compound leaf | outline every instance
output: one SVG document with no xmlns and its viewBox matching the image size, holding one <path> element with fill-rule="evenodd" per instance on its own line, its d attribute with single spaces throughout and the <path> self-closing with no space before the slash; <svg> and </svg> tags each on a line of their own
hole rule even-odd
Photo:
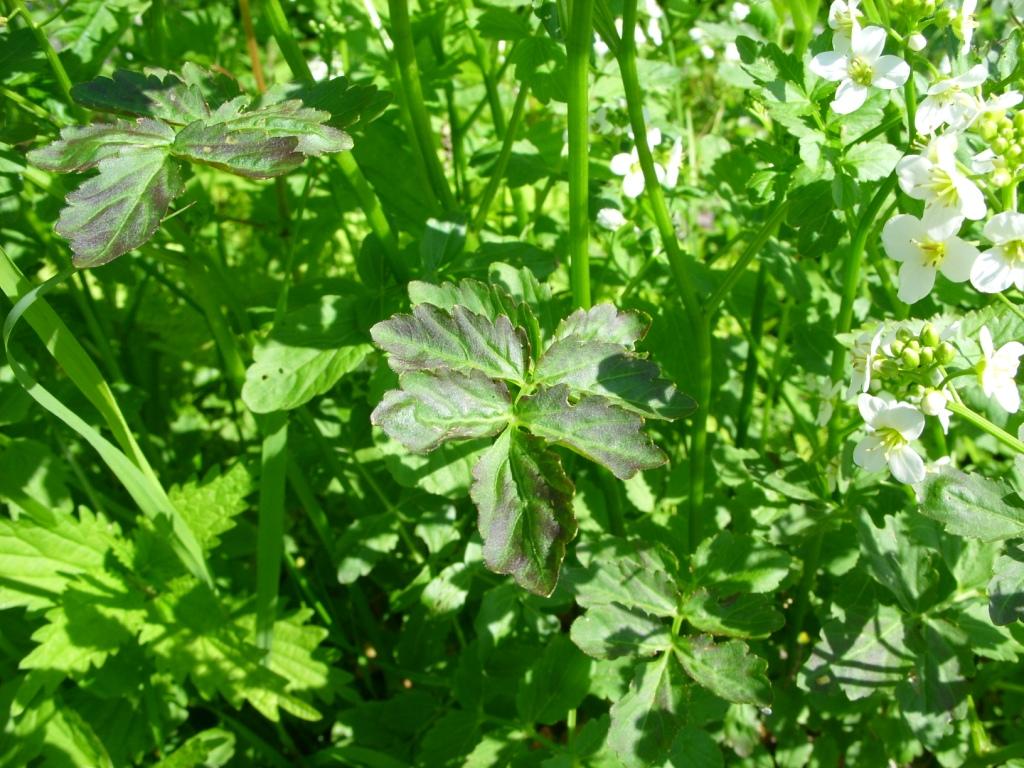
<svg viewBox="0 0 1024 768">
<path fill-rule="evenodd" d="M 71 90 L 72 96 L 77 102 L 92 109 L 156 118 L 172 124 L 183 125 L 208 117 L 210 112 L 199 86 L 187 84 L 171 73 L 162 76 L 119 70 L 111 78 L 100 77 L 85 83 L 75 85 Z"/>
<path fill-rule="evenodd" d="M 135 122 L 119 120 L 113 123 L 98 123 L 87 126 L 75 126 L 64 128 L 61 132 L 61 138 L 46 146 L 28 153 L 28 160 L 34 165 L 47 170 L 61 172 L 78 172 L 91 169 L 107 158 L 117 157 L 134 147 L 164 147 L 174 141 L 174 131 L 167 124 L 157 120 L 141 118 Z"/>
<path fill-rule="evenodd" d="M 145 243 L 154 233 L 172 201 L 183 189 L 179 169 L 176 163 L 168 158 L 166 150 L 160 147 L 143 147 L 115 156 L 108 157 L 98 163 L 99 175 L 89 179 L 67 196 L 67 206 L 62 210 L 56 226 L 56 232 L 70 241 L 76 267 L 92 267 L 102 265 Z"/>
<path fill-rule="evenodd" d="M 633 350 L 634 344 L 645 336 L 650 325 L 650 319 L 642 313 L 629 311 L 621 312 L 613 305 L 608 303 L 593 305 L 589 310 L 578 309 L 560 323 L 554 335 L 554 341 L 571 338 L 579 342 L 593 341 L 618 345 Z"/>
<path fill-rule="evenodd" d="M 701 588 L 695 592 L 682 607 L 681 611 L 688 623 L 696 629 L 710 634 L 741 638 L 764 638 L 781 628 L 786 620 L 766 596 L 753 594 L 737 594 L 721 599 Z"/>
<path fill-rule="evenodd" d="M 655 550 L 615 539 L 609 539 L 595 547 L 581 548 L 576 554 L 587 566 L 583 569 L 574 569 L 570 576 L 577 603 L 586 608 L 617 603 L 628 608 L 635 608 L 653 616 L 670 617 L 675 615 L 678 602 L 678 592 L 659 555 Z"/>
<path fill-rule="evenodd" d="M 524 383 L 528 353 L 525 335 L 503 315 L 492 321 L 461 306 L 454 306 L 450 313 L 429 304 L 421 304 L 414 307 L 411 315 L 399 314 L 372 327 L 371 334 L 375 342 L 389 354 L 389 365 L 398 373 L 417 370 L 432 370 L 442 367 L 464 370 L 477 370 L 490 377 Z"/>
<path fill-rule="evenodd" d="M 642 431 L 643 419 L 634 413 L 616 407 L 612 400 L 597 396 L 584 396 L 573 406 L 569 402 L 570 387 L 561 384 L 555 387 L 540 389 L 535 395 L 522 399 L 517 408 L 517 416 L 533 434 L 571 449 L 607 468 L 620 479 L 628 479 L 641 470 L 654 468 L 662 465 L 668 460 Z"/>
<path fill-rule="evenodd" d="M 545 449 L 539 440 L 509 426 L 483 454 L 473 471 L 474 481 L 469 492 L 479 511 L 479 527 L 484 543 L 483 555 L 486 566 L 497 573 L 510 574 L 522 586 L 532 592 L 546 596 L 554 590 L 567 544 L 577 532 L 571 506 L 574 489 L 555 454 Z"/>
<path fill-rule="evenodd" d="M 510 422 L 512 405 L 507 386 L 503 382 L 493 381 L 478 371 L 471 370 L 467 372 L 440 369 L 436 372 L 418 371 L 401 374 L 400 389 L 389 391 L 371 415 L 372 423 L 413 451 L 424 452 L 434 449 L 447 440 L 485 437 L 497 434 Z"/>
<path fill-rule="evenodd" d="M 627 693 L 611 707 L 611 723 L 608 735 L 608 744 L 627 768 L 647 768 L 653 765 L 666 765 L 674 741 L 685 724 L 689 697 L 685 674 L 674 654 L 668 652 L 653 662 L 640 665 Z"/>
<path fill-rule="evenodd" d="M 672 645 L 668 626 L 664 622 L 649 616 L 638 610 L 625 608 L 614 603 L 590 607 L 585 614 L 574 621 L 570 633 L 571 639 L 583 651 L 594 658 L 611 659 L 629 655 L 650 656 L 667 649 Z"/>
</svg>

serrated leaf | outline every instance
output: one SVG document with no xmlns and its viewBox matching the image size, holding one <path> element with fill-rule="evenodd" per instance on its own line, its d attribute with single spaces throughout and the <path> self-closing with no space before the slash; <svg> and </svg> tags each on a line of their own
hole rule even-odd
<svg viewBox="0 0 1024 768">
<path fill-rule="evenodd" d="M 627 768 L 647 768 L 651 765 L 666 765 L 672 745 L 685 724 L 689 697 L 686 676 L 674 654 L 666 653 L 654 662 L 639 665 L 628 692 L 611 707 L 611 723 L 608 735 L 608 744 Z"/>
<path fill-rule="evenodd" d="M 851 166 L 855 177 L 862 182 L 879 180 L 885 178 L 891 173 L 904 153 L 897 148 L 886 142 L 866 142 L 853 145 L 846 154 L 844 159 L 845 163 Z"/>
<path fill-rule="evenodd" d="M 615 406 L 613 401 L 597 396 L 585 396 L 573 405 L 569 403 L 570 390 L 565 384 L 550 388 L 542 388 L 533 395 L 522 399 L 516 409 L 516 416 L 534 435 L 571 449 L 607 468 L 620 479 L 627 479 L 641 470 L 658 467 L 666 463 L 667 458 L 642 431 L 643 419 L 636 414 Z"/>
<path fill-rule="evenodd" d="M 105 264 L 148 241 L 158 227 L 171 202 L 184 189 L 176 162 L 168 158 L 165 148 L 133 148 L 119 156 L 109 157 L 98 163 L 99 175 L 89 179 L 67 196 L 67 206 L 62 210 L 55 229 L 57 233 L 69 240 L 74 256 L 74 264 L 79 267 L 93 267 Z"/>
<path fill-rule="evenodd" d="M 567 385 L 574 393 L 604 396 L 613 400 L 616 404 L 649 418 L 674 419 L 693 413 L 698 405 L 690 397 L 678 391 L 672 383 L 660 377 L 660 371 L 654 363 L 624 351 L 620 344 L 595 341 L 582 341 L 574 335 L 551 344 L 538 361 L 534 377 L 535 382 L 548 386 Z"/>
<path fill-rule="evenodd" d="M 784 626 L 785 618 L 765 596 L 753 594 L 736 594 L 721 599 L 702 589 L 695 592 L 682 607 L 681 612 L 687 622 L 696 629 L 710 634 L 749 639 L 767 637 Z"/>
<path fill-rule="evenodd" d="M 569 578 L 577 603 L 584 608 L 617 603 L 628 608 L 636 608 L 648 614 L 664 617 L 674 616 L 678 606 L 678 592 L 658 553 L 652 548 L 614 539 L 609 539 L 594 547 L 581 548 L 577 554 L 587 565 L 582 569 L 573 569 Z"/>
<path fill-rule="evenodd" d="M 564 720 L 570 709 L 577 708 L 589 691 L 591 660 L 577 649 L 566 635 L 558 634 L 553 637 L 539 657 L 526 673 L 516 692 L 516 708 L 522 723 L 551 725 Z"/>
<path fill-rule="evenodd" d="M 750 653 L 748 646 L 741 641 L 736 640 L 715 644 L 708 635 L 676 639 L 675 653 L 684 669 L 696 682 L 727 701 L 767 706 L 771 699 L 771 688 L 767 675 L 767 662 L 759 657 Z"/>
<path fill-rule="evenodd" d="M 247 370 L 241 398 L 254 413 L 263 413 L 293 409 L 328 391 L 344 376 L 356 369 L 373 349 L 367 342 L 357 317 L 357 305 L 354 299 L 325 295 L 316 302 L 296 309 L 288 313 L 276 324 L 266 341 L 258 345 L 254 351 L 254 362 Z"/>
<path fill-rule="evenodd" d="M 632 350 L 636 342 L 642 340 L 650 327 L 650 318 L 642 313 L 633 311 L 619 311 L 614 305 L 607 303 L 598 303 L 588 310 L 578 309 L 561 321 L 555 332 L 553 342 L 573 337 L 579 342 L 591 341 L 619 345 Z"/>
<path fill-rule="evenodd" d="M 371 334 L 375 342 L 388 353 L 390 367 L 398 373 L 419 370 L 431 370 L 441 367 L 463 370 L 476 370 L 492 378 L 509 380 L 520 384 L 524 384 L 528 353 L 525 337 L 521 331 L 513 327 L 508 318 L 501 316 L 492 321 L 461 306 L 455 306 L 450 313 L 428 304 L 421 304 L 414 307 L 411 315 L 400 314 L 371 327 Z"/>
<path fill-rule="evenodd" d="M 783 551 L 751 537 L 735 534 L 729 531 L 719 531 L 714 537 L 704 540 L 694 554 L 693 563 L 695 582 L 719 595 L 726 596 L 741 592 L 759 593 L 770 592 L 779 586 L 789 573 L 793 566 L 792 558 Z"/>
<path fill-rule="evenodd" d="M 316 156 L 352 149 L 352 139 L 344 132 L 326 124 L 330 113 L 307 107 L 298 98 L 249 109 L 245 109 L 245 99 L 241 97 L 221 105 L 204 123 L 208 126 L 220 128 L 228 138 L 238 132 L 259 131 L 272 138 L 293 137 L 297 140 L 296 150 L 306 156 Z"/>
<path fill-rule="evenodd" d="M 571 501 L 574 489 L 557 456 L 544 448 L 539 440 L 510 427 L 483 453 L 473 472 L 474 479 L 470 494 L 479 512 L 479 529 L 484 541 L 483 555 L 486 566 L 494 572 L 512 575 L 518 584 L 532 592 L 546 596 L 554 590 L 567 544 L 576 534 L 576 523 L 572 513 Z"/>
<path fill-rule="evenodd" d="M 495 435 L 507 426 L 512 416 L 512 403 L 506 384 L 492 380 L 478 371 L 464 372 L 442 369 L 436 372 L 418 371 L 401 374 L 400 389 L 387 392 L 371 415 L 371 422 L 414 452 L 428 452 L 448 440 L 486 437 Z"/>
<path fill-rule="evenodd" d="M 486 317 L 495 322 L 499 316 L 504 315 L 514 320 L 517 312 L 517 303 L 501 289 L 477 280 L 466 278 L 457 283 L 445 282 L 438 284 L 413 280 L 408 285 L 408 294 L 412 305 L 429 304 L 449 312 L 458 304 L 479 315 Z"/>
<path fill-rule="evenodd" d="M 941 523 L 948 532 L 985 541 L 1024 537 L 1024 503 L 1011 486 L 1003 481 L 984 477 L 976 473 L 965 473 L 951 467 L 943 467 L 940 472 L 928 474 L 918 488 L 921 513 Z"/>
<path fill-rule="evenodd" d="M 112 123 L 97 123 L 87 126 L 73 126 L 64 128 L 59 139 L 46 146 L 28 153 L 27 158 L 34 165 L 47 170 L 61 172 L 79 172 L 93 168 L 106 159 L 119 156 L 135 147 L 151 148 L 167 146 L 175 140 L 174 131 L 166 124 L 157 120 L 141 118 L 135 122 L 119 121 Z"/>
<path fill-rule="evenodd" d="M 310 85 L 290 88 L 287 95 L 291 98 L 300 99 L 306 106 L 329 113 L 330 117 L 328 124 L 343 129 L 356 123 L 365 124 L 370 122 L 380 115 L 392 100 L 392 94 L 386 91 L 381 91 L 371 83 L 351 83 L 345 76 L 339 76 Z"/>
<path fill-rule="evenodd" d="M 846 623 L 833 619 L 825 623 L 822 629 L 822 638 L 814 647 L 801 673 L 803 686 L 812 690 L 838 685 L 851 701 L 866 697 L 879 690 L 890 689 L 904 679 L 914 657 L 906 651 L 907 633 L 901 612 L 893 607 L 879 604 L 870 608 L 870 612 L 849 611 Z"/>
<path fill-rule="evenodd" d="M 635 609 L 629 609 L 613 603 L 590 607 L 584 616 L 577 618 L 572 625 L 570 633 L 571 639 L 582 651 L 595 658 L 610 659 L 633 655 L 650 656 L 671 647 L 671 637 L 668 626 L 662 621 Z"/>
<path fill-rule="evenodd" d="M 194 768 L 199 765 L 208 768 L 218 768 L 224 765 L 235 755 L 235 736 L 233 732 L 220 728 L 209 728 L 193 735 L 174 751 L 155 764 L 153 768 Z"/>
<path fill-rule="evenodd" d="M 210 113 L 199 86 L 186 84 L 175 75 L 166 74 L 162 77 L 152 74 L 146 75 L 136 72 L 119 70 L 110 78 L 100 77 L 88 82 L 75 85 L 71 90 L 72 96 L 77 102 L 92 109 L 156 118 L 172 124 L 184 125 L 207 117 Z"/>
<path fill-rule="evenodd" d="M 1007 543 L 1005 551 L 998 557 L 995 563 L 991 580 L 988 585 L 988 609 L 992 622 L 998 625 L 1007 625 L 1024 618 L 1024 547 L 1018 542 Z"/>
<path fill-rule="evenodd" d="M 169 489 L 168 497 L 193 531 L 200 546 L 207 553 L 219 544 L 219 536 L 235 526 L 235 518 L 249 507 L 246 498 L 253 490 L 253 478 L 245 465 L 238 463 L 222 474 L 210 470 L 201 482 L 194 480 Z"/>
</svg>

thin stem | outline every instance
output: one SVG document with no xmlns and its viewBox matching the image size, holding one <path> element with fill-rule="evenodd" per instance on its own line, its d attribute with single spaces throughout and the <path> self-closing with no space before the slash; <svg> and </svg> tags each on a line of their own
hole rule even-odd
<svg viewBox="0 0 1024 768">
<path fill-rule="evenodd" d="M 266 91 L 266 84 L 258 45 L 255 36 L 251 13 L 249 0 L 239 0 L 239 8 L 246 40 L 247 49 L 251 62 L 252 70 L 258 91 L 262 93 Z"/>
<path fill-rule="evenodd" d="M 409 13 L 408 0 L 389 0 L 391 34 L 400 77 L 413 130 L 413 139 L 425 164 L 430 185 L 445 211 L 454 211 L 457 206 L 438 156 L 429 114 L 425 105 Z"/>
<path fill-rule="evenodd" d="M 568 134 L 569 224 L 569 253 L 573 302 L 575 306 L 587 309 L 591 306 L 591 294 L 589 260 L 589 175 L 589 107 L 588 98 L 590 55 L 592 47 L 592 28 L 593 0 L 573 0 L 567 45 L 568 63 Z"/>
<path fill-rule="evenodd" d="M 737 447 L 742 447 L 746 440 L 758 372 L 758 353 L 764 328 L 764 308 L 767 289 L 767 264 L 762 262 L 758 272 L 753 304 L 751 313 L 749 346 L 744 373 L 743 387 L 741 395 L 737 420 L 735 443 Z"/>
<path fill-rule="evenodd" d="M 36 25 L 22 0 L 8 0 L 7 7 L 20 15 L 34 36 L 47 59 L 64 99 L 69 106 L 73 115 L 79 120 L 84 120 L 86 116 L 85 112 L 74 100 L 71 94 L 72 83 L 56 51 L 51 44 L 45 32 L 40 26 Z"/>
<path fill-rule="evenodd" d="M 503 180 L 512 152 L 513 144 L 525 111 L 525 107 L 529 96 L 530 87 L 528 83 L 522 83 L 519 90 L 505 134 L 502 146 L 481 199 L 477 213 L 472 222 L 472 229 L 479 231 L 485 222 L 491 206 Z"/>
<path fill-rule="evenodd" d="M 706 317 L 702 311 L 688 261 L 679 246 L 663 192 L 656 174 L 652 155 L 646 140 L 647 131 L 643 108 L 643 96 L 636 64 L 636 45 L 633 32 L 636 24 L 637 0 L 626 0 L 623 7 L 623 35 L 620 42 L 618 60 L 627 103 L 627 108 L 645 183 L 645 192 L 673 273 L 692 332 L 692 342 L 697 363 L 696 378 L 698 382 L 697 401 L 701 406 L 691 418 L 690 470 L 689 547 L 696 546 L 700 541 L 704 497 L 707 445 L 707 423 L 712 391 L 710 328 Z"/>
<path fill-rule="evenodd" d="M 954 402 L 947 403 L 947 408 L 980 429 L 993 437 L 1007 447 L 1018 453 L 1024 454 L 1024 442 L 1013 436 L 984 417 L 960 402 Z"/>
</svg>

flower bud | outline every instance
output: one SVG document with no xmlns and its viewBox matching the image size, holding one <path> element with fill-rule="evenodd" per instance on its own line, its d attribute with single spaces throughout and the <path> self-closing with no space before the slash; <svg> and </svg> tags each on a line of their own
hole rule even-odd
<svg viewBox="0 0 1024 768">
<path fill-rule="evenodd" d="M 1011 173 L 1006 168 L 1002 167 L 994 170 L 990 177 L 990 180 L 993 185 L 998 188 L 1002 188 L 1010 185 L 1013 180 Z"/>
<path fill-rule="evenodd" d="M 1008 140 L 1004 136 L 1000 136 L 991 141 L 991 147 L 994 152 L 998 154 L 1004 154 L 1007 150 L 1009 146 Z"/>
<path fill-rule="evenodd" d="M 921 411 L 925 414 L 931 416 L 936 416 L 945 409 L 947 401 L 946 395 L 940 391 L 935 389 L 931 389 L 926 392 L 921 401 Z"/>
<path fill-rule="evenodd" d="M 907 44 L 909 49 L 916 52 L 923 50 L 927 45 L 927 40 L 923 34 L 919 33 L 913 33 L 908 39 Z"/>
<path fill-rule="evenodd" d="M 927 367 L 932 365 L 935 361 L 935 350 L 931 347 L 923 347 L 920 352 L 920 356 L 921 364 Z"/>
<path fill-rule="evenodd" d="M 925 323 L 919 336 L 922 346 L 927 347 L 935 347 L 940 343 L 941 339 L 935 327 L 930 323 Z"/>
<path fill-rule="evenodd" d="M 1014 125 L 1018 132 L 1024 132 L 1024 112 L 1017 112 L 1014 116 L 1013 121 Z"/>
<path fill-rule="evenodd" d="M 904 368 L 912 370 L 917 368 L 920 366 L 921 360 L 919 352 L 908 345 L 903 351 L 900 357 L 900 360 Z"/>
<path fill-rule="evenodd" d="M 897 339 L 906 342 L 910 340 L 913 335 L 909 328 L 901 327 L 897 330 L 896 335 Z"/>
<path fill-rule="evenodd" d="M 936 350 L 936 359 L 941 365 L 946 365 L 952 362 L 956 356 L 956 349 L 949 341 L 943 341 Z"/>
<path fill-rule="evenodd" d="M 899 357 L 902 353 L 906 345 L 902 340 L 897 340 L 891 344 L 890 347 L 891 354 L 895 357 Z"/>
</svg>

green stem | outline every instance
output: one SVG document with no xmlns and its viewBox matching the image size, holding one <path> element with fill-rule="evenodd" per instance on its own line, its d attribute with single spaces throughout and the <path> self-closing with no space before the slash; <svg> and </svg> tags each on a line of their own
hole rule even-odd
<svg viewBox="0 0 1024 768">
<path fill-rule="evenodd" d="M 589 108 L 588 97 L 590 54 L 592 49 L 592 26 L 593 0 L 573 0 L 567 45 L 568 63 L 568 141 L 569 219 L 569 252 L 573 301 L 575 306 L 589 309 L 591 305 L 591 294 L 589 260 L 589 176 Z"/>
<path fill-rule="evenodd" d="M 749 346 L 744 373 L 744 377 L 737 421 L 735 443 L 737 447 L 742 447 L 746 440 L 758 372 L 758 353 L 763 332 L 764 320 L 764 308 L 767 289 L 767 264 L 762 262 L 758 272 L 753 304 L 751 313 Z"/>
<path fill-rule="evenodd" d="M 400 77 L 413 129 L 413 139 L 425 164 L 430 185 L 445 211 L 454 211 L 457 207 L 438 156 L 429 115 L 425 105 L 417 61 L 407 0 L 389 0 L 391 34 Z"/>
<path fill-rule="evenodd" d="M 1024 454 L 1024 443 L 962 403 L 956 401 L 947 403 L 947 409 L 960 416 L 978 428 L 987 433 L 1009 448 L 1020 454 Z"/>
<path fill-rule="evenodd" d="M 261 431 L 264 436 L 262 447 L 258 517 L 257 546 L 256 642 L 259 648 L 270 650 L 277 610 L 284 528 L 285 481 L 287 469 L 288 412 L 275 412 L 259 419 Z"/>
<path fill-rule="evenodd" d="M 620 42 L 618 60 L 627 103 L 627 108 L 645 181 L 645 191 L 689 321 L 696 360 L 697 398 L 700 407 L 691 418 L 690 471 L 689 547 L 696 546 L 700 541 L 704 501 L 707 445 L 707 422 L 712 392 L 711 347 L 710 327 L 707 318 L 702 311 L 688 261 L 680 249 L 662 189 L 656 174 L 652 154 L 646 141 L 647 129 L 643 111 L 644 95 L 639 83 L 634 33 L 637 13 L 637 0 L 626 0 L 623 9 L 623 35 Z"/>
<path fill-rule="evenodd" d="M 47 59 L 64 99 L 69 106 L 73 115 L 80 121 L 85 121 L 86 113 L 74 100 L 71 94 L 72 83 L 56 51 L 50 43 L 46 33 L 40 26 L 36 25 L 22 0 L 8 0 L 7 7 L 20 15 L 34 36 Z"/>
<path fill-rule="evenodd" d="M 528 83 L 522 83 L 513 108 L 512 114 L 506 129 L 502 146 L 481 199 L 477 213 L 472 222 L 472 230 L 479 231 L 485 222 L 490 208 L 501 185 L 512 153 L 513 144 L 525 111 L 525 107 L 529 96 L 530 87 Z"/>
</svg>

